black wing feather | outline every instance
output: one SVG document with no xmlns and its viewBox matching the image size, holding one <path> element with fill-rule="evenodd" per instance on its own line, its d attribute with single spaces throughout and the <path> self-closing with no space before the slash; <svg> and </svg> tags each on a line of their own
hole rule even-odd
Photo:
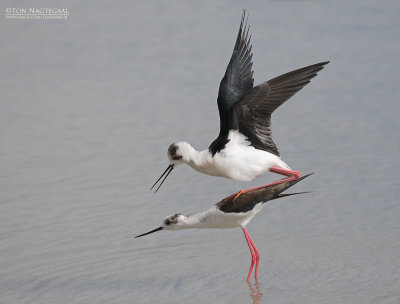
<svg viewBox="0 0 400 304">
<path fill-rule="evenodd" d="M 271 125 L 271 114 L 281 105 L 311 81 L 317 74 L 329 61 L 319 63 L 296 70 L 282 75 L 272 79 L 257 86 L 240 102 L 236 104 L 234 109 L 230 113 L 230 122 L 229 129 L 237 129 L 248 138 L 253 146 L 258 149 L 264 150 L 279 156 L 279 152 L 272 138 Z"/>
<path fill-rule="evenodd" d="M 261 203 L 265 203 L 268 201 L 282 197 L 285 197 L 291 195 L 305 193 L 305 192 L 294 193 L 290 194 L 280 194 L 300 181 L 313 174 L 312 173 L 303 176 L 299 179 L 292 181 L 282 183 L 273 185 L 265 185 L 265 187 L 243 193 L 236 197 L 233 195 L 220 201 L 216 205 L 218 209 L 226 213 L 238 213 L 247 212 L 253 209 L 255 205 Z"/>
<path fill-rule="evenodd" d="M 244 10 L 241 21 L 239 30 L 232 55 L 224 76 L 221 81 L 217 100 L 220 118 L 220 132 L 218 137 L 212 143 L 209 148 L 210 151 L 213 155 L 223 149 L 228 141 L 229 130 L 233 129 L 238 130 L 248 138 L 252 146 L 258 149 L 264 150 L 279 156 L 279 152 L 272 138 L 271 127 L 271 113 L 307 84 L 328 62 L 324 62 L 316 64 L 284 74 L 261 84 L 256 87 L 252 87 L 254 83 L 252 65 L 252 47 L 250 42 L 249 29 L 247 22 L 246 10 Z"/>
<path fill-rule="evenodd" d="M 249 27 L 247 25 L 247 19 L 245 22 L 246 13 L 244 10 L 238 34 L 232 55 L 224 76 L 221 81 L 219 89 L 218 99 L 217 99 L 220 116 L 221 128 L 220 135 L 226 135 L 228 132 L 227 126 L 228 114 L 233 105 L 234 105 L 250 92 L 253 87 L 254 79 L 253 79 L 251 46 L 250 41 L 251 37 L 248 35 L 249 31 Z"/>
<path fill-rule="evenodd" d="M 247 23 L 246 11 L 244 9 L 239 30 L 232 55 L 224 76 L 220 83 L 217 101 L 220 119 L 220 132 L 218 138 L 210 145 L 209 149 L 212 155 L 224 148 L 224 147 L 228 140 L 230 114 L 234 106 L 250 93 L 253 88 L 254 78 L 253 80 L 252 59 L 252 55 L 251 36 L 249 36 L 249 27 Z"/>
</svg>

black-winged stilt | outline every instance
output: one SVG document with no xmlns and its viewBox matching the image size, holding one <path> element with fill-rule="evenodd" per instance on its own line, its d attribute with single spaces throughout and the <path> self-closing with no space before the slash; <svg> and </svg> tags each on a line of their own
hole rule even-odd
<svg viewBox="0 0 400 304">
<path fill-rule="evenodd" d="M 249 181 L 269 171 L 287 176 L 276 183 L 293 180 L 300 177 L 300 172 L 294 171 L 281 159 L 277 148 L 272 138 L 271 127 L 271 113 L 308 83 L 329 61 L 319 63 L 287 73 L 253 87 L 252 55 L 249 32 L 244 10 L 233 53 L 224 76 L 221 81 L 217 100 L 220 119 L 220 131 L 218 136 L 205 151 L 196 151 L 189 143 L 183 142 L 172 143 L 167 151 L 170 164 L 151 189 L 164 177 L 155 192 L 159 189 L 173 169 L 179 164 L 186 163 L 194 169 L 205 174 L 223 177 L 239 181 Z"/>
<path fill-rule="evenodd" d="M 308 174 L 298 179 L 284 182 L 278 184 L 266 185 L 253 190 L 250 189 L 237 197 L 231 196 L 220 201 L 212 208 L 206 211 L 196 214 L 187 216 L 177 213 L 173 215 L 166 217 L 161 226 L 153 230 L 135 237 L 136 238 L 140 237 L 162 230 L 179 230 L 193 228 L 230 228 L 241 227 L 250 250 L 252 257 L 252 261 L 247 278 L 249 281 L 255 262 L 255 278 L 257 277 L 260 254 L 245 228 L 252 218 L 264 207 L 264 203 L 271 200 L 296 194 L 305 193 L 305 192 L 286 194 L 282 194 L 282 192 L 312 174 Z"/>
</svg>

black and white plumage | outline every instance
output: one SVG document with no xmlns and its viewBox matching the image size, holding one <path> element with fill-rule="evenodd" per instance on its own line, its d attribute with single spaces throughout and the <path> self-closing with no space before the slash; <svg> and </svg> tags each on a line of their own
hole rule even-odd
<svg viewBox="0 0 400 304">
<path fill-rule="evenodd" d="M 256 214 L 262 210 L 266 202 L 276 199 L 306 192 L 283 194 L 283 192 L 311 174 L 308 174 L 298 179 L 285 182 L 266 185 L 255 189 L 244 190 L 242 195 L 238 196 L 232 195 L 222 200 L 210 209 L 200 213 L 186 216 L 180 213 L 176 213 L 165 218 L 161 226 L 146 233 L 136 236 L 136 238 L 144 236 L 162 230 L 179 230 L 193 228 L 230 228 L 241 227 L 243 231 L 252 256 L 252 263 L 247 278 L 249 280 L 255 261 L 256 265 L 255 276 L 257 276 L 258 266 L 260 255 L 257 249 L 245 228 L 245 227 Z"/>
<path fill-rule="evenodd" d="M 252 49 L 245 11 L 244 11 L 233 52 L 224 76 L 220 83 L 217 101 L 220 119 L 220 131 L 218 136 L 205 151 L 196 151 L 191 145 L 185 142 L 173 143 L 168 150 L 168 156 L 170 164 L 163 174 L 157 181 L 152 188 L 165 176 L 156 191 L 159 189 L 173 168 L 180 164 L 185 163 L 202 173 L 214 176 L 218 176 L 240 181 L 249 181 L 269 171 L 281 174 L 289 178 L 281 181 L 293 180 L 300 177 L 300 173 L 292 170 L 281 158 L 277 147 L 272 138 L 271 125 L 271 114 L 281 105 L 312 80 L 317 74 L 329 61 L 319 63 L 287 73 L 253 87 Z"/>
</svg>

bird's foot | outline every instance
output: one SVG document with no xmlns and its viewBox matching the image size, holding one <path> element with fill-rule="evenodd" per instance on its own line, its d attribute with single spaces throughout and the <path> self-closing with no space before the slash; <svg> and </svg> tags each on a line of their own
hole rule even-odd
<svg viewBox="0 0 400 304">
<path fill-rule="evenodd" d="M 233 202 L 235 200 L 241 195 L 249 191 L 248 189 L 246 190 L 241 190 L 235 193 L 234 195 L 235 195 L 233 199 Z"/>
<path fill-rule="evenodd" d="M 238 196 L 239 196 L 244 193 L 248 192 L 251 189 L 246 189 L 248 190 L 240 190 L 236 192 L 228 197 L 225 198 L 224 201 L 227 201 L 231 199 L 232 197 L 234 201 Z"/>
</svg>

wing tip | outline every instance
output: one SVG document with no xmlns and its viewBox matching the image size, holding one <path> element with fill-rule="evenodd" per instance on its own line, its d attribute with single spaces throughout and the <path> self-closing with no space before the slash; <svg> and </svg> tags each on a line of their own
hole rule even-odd
<svg viewBox="0 0 400 304">
<path fill-rule="evenodd" d="M 331 61 L 329 60 L 327 61 L 321 62 L 313 65 L 318 66 L 322 67 L 320 68 L 323 69 L 325 65 L 329 64 Z"/>
</svg>

